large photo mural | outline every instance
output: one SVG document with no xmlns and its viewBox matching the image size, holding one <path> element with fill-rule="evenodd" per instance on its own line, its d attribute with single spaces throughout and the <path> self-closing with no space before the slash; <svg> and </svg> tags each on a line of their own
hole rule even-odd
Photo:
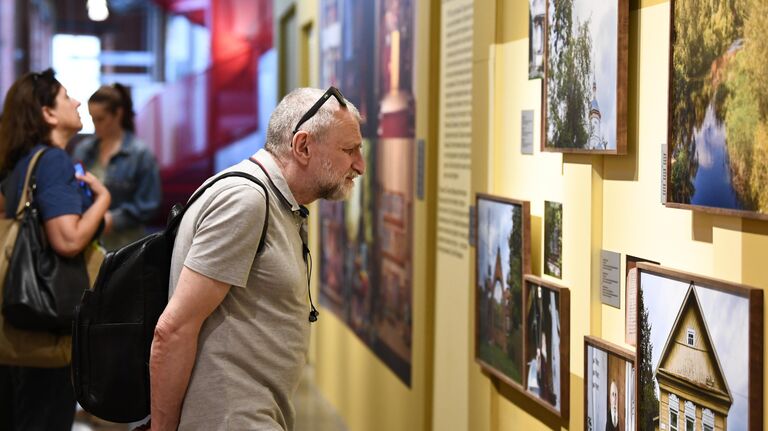
<svg viewBox="0 0 768 431">
<path fill-rule="evenodd" d="M 321 86 L 337 86 L 347 98 L 359 108 L 362 117 L 363 153 L 367 168 L 366 174 L 355 185 L 351 198 L 345 202 L 321 202 L 320 207 L 321 278 L 320 303 L 340 318 L 362 339 L 400 379 L 410 385 L 412 321 L 412 257 L 414 178 L 415 108 L 412 91 L 413 77 L 413 46 L 414 10 L 412 0 L 381 0 L 366 2 L 351 0 L 320 0 L 320 70 Z"/>
</svg>

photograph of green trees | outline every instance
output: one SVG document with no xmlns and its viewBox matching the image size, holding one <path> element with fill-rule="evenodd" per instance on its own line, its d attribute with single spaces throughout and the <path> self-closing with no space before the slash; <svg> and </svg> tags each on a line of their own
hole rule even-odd
<svg viewBox="0 0 768 431">
<path fill-rule="evenodd" d="M 668 150 L 669 158 L 667 203 L 691 205 L 760 218 L 768 218 L 768 99 L 768 43 L 768 26 L 768 4 L 763 0 L 675 0 L 672 4 L 669 134 Z"/>
<path fill-rule="evenodd" d="M 543 108 L 545 123 L 542 146 L 543 151 L 626 154 L 626 134 L 627 18 L 628 8 L 626 0 L 549 0 L 547 8 L 547 35 Z"/>
</svg>

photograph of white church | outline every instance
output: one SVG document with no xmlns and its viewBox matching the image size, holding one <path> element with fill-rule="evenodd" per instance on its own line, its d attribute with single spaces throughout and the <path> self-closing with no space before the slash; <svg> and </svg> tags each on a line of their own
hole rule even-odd
<svg viewBox="0 0 768 431">
<path fill-rule="evenodd" d="M 558 1 L 549 0 L 547 12 L 547 44 L 544 111 L 545 115 L 545 132 L 543 150 L 569 152 L 596 152 L 620 154 L 625 151 L 626 137 L 624 127 L 626 110 L 620 99 L 620 90 L 626 86 L 626 67 L 619 58 L 624 54 L 618 49 L 620 42 L 626 38 L 626 29 L 622 28 L 620 16 L 627 9 L 623 1 L 570 0 Z"/>
</svg>

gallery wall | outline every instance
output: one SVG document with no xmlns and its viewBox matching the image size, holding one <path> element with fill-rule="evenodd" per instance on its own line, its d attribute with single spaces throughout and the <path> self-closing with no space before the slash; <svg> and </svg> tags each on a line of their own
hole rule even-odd
<svg viewBox="0 0 768 431">
<path fill-rule="evenodd" d="M 544 275 L 544 201 L 562 202 L 562 279 L 542 276 L 571 289 L 570 420 L 560 421 L 486 373 L 470 360 L 468 429 L 584 429 L 584 335 L 592 335 L 634 351 L 634 347 L 625 342 L 625 279 L 621 281 L 619 309 L 600 303 L 601 249 L 621 253 L 621 275 L 627 254 L 660 262 L 663 266 L 763 289 L 768 288 L 768 277 L 760 268 L 768 246 L 768 225 L 765 221 L 669 207 L 662 204 L 662 146 L 667 142 L 670 27 L 670 2 L 657 1 L 630 2 L 628 75 L 627 156 L 567 154 L 542 152 L 536 143 L 532 155 L 521 154 L 521 110 L 534 110 L 534 144 L 541 139 L 541 80 L 528 80 L 528 45 L 526 1 L 498 1 L 476 5 L 475 15 L 496 16 L 495 34 L 485 42 L 476 37 L 475 52 L 487 57 L 489 89 L 474 89 L 474 100 L 491 99 L 491 112 L 485 122 L 473 123 L 473 166 L 475 191 L 531 201 L 533 274 Z M 485 125 L 491 130 L 487 140 L 481 133 Z M 476 29 L 487 27 L 487 22 L 476 22 Z"/>
</svg>

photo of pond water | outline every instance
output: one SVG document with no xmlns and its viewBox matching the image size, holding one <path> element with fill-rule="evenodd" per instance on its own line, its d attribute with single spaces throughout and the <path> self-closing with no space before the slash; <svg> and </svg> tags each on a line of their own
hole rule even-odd
<svg viewBox="0 0 768 431">
<path fill-rule="evenodd" d="M 695 191 L 691 199 L 691 204 L 726 208 L 743 209 L 732 184 L 726 140 L 725 125 L 716 119 L 714 108 L 710 103 L 701 127 L 694 130 L 694 139 L 696 143 L 696 157 L 698 161 L 698 169 L 693 183 Z"/>
<path fill-rule="evenodd" d="M 768 81 L 765 76 L 768 59 L 768 49 L 764 42 L 768 37 L 768 6 L 763 0 L 714 0 L 702 2 L 690 0 L 676 0 L 672 2 L 673 16 L 671 40 L 669 138 L 668 150 L 670 155 L 667 202 L 733 211 L 739 215 L 768 219 Z"/>
</svg>

